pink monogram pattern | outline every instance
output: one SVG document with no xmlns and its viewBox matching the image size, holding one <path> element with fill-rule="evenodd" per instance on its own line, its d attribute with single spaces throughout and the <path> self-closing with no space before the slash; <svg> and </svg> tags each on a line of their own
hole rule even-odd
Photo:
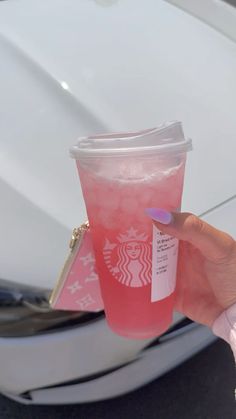
<svg viewBox="0 0 236 419">
<path fill-rule="evenodd" d="M 95 260 L 92 245 L 91 234 L 88 229 L 84 234 L 82 242 L 66 277 L 61 287 L 58 292 L 58 294 L 54 300 L 53 308 L 62 310 L 81 311 L 96 312 L 102 310 L 104 306 L 100 290 L 99 279 L 95 267 Z"/>
</svg>

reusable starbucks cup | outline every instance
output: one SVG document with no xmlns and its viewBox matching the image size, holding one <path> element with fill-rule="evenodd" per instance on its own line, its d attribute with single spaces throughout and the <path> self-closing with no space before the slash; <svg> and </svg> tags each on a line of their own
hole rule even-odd
<svg viewBox="0 0 236 419">
<path fill-rule="evenodd" d="M 178 240 L 169 236 L 164 235 L 154 227 L 152 221 L 145 213 L 145 209 L 156 207 L 171 211 L 180 210 L 181 204 L 186 155 L 191 148 L 191 140 L 185 139 L 180 122 L 169 122 L 157 128 L 134 133 L 108 134 L 79 139 L 77 144 L 71 150 L 71 154 L 76 160 L 91 230 L 96 262 L 107 321 L 112 330 L 117 334 L 135 339 L 148 338 L 162 334 L 170 325 L 172 321 L 178 250 Z"/>
</svg>

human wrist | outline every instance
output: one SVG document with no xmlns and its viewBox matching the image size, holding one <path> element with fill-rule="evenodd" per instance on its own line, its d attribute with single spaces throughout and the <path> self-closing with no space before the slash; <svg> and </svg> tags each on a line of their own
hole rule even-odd
<svg viewBox="0 0 236 419">
<path fill-rule="evenodd" d="M 212 330 L 215 335 L 223 339 L 228 343 L 229 343 L 233 351 L 236 360 L 236 303 L 235 303 L 221 313 L 219 317 L 217 317 L 212 326 Z"/>
</svg>

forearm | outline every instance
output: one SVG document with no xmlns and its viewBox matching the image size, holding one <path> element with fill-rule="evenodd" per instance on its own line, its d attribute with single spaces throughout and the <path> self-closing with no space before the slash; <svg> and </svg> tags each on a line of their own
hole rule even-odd
<svg viewBox="0 0 236 419">
<path fill-rule="evenodd" d="M 222 313 L 215 321 L 212 327 L 213 332 L 215 335 L 220 337 L 230 344 L 232 350 L 236 361 L 236 304 L 234 304 Z"/>
</svg>

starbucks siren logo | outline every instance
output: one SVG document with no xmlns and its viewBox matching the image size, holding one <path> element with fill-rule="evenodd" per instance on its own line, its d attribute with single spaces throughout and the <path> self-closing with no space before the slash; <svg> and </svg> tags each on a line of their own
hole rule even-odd
<svg viewBox="0 0 236 419">
<path fill-rule="evenodd" d="M 117 238 L 117 243 L 111 243 L 107 238 L 103 250 L 104 260 L 109 270 L 118 281 L 127 286 L 134 287 L 141 287 L 151 283 L 151 244 L 148 240 L 148 236 L 144 233 L 140 233 L 132 227 L 124 234 L 120 234 Z"/>
</svg>

